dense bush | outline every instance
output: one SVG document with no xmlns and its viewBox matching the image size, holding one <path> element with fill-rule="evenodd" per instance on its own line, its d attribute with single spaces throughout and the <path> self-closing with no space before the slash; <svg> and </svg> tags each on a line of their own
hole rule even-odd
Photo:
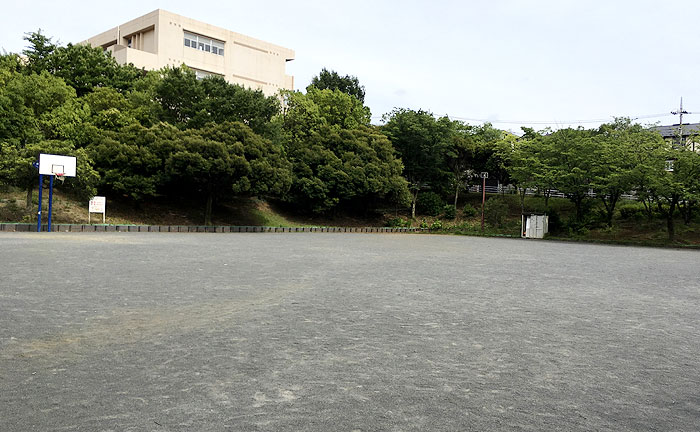
<svg viewBox="0 0 700 432">
<path fill-rule="evenodd" d="M 639 220 L 645 217 L 645 209 L 641 203 L 628 203 L 619 206 L 618 209 L 620 214 L 620 218 L 624 220 Z"/>
<path fill-rule="evenodd" d="M 410 221 L 399 217 L 395 217 L 395 218 L 388 219 L 385 223 L 386 228 L 387 227 L 397 228 L 404 227 L 410 227 Z"/>
<path fill-rule="evenodd" d="M 424 192 L 426 193 L 419 194 L 416 206 L 418 214 L 433 216 L 437 216 L 443 211 L 445 203 L 442 199 L 437 193 L 431 192 Z"/>
<path fill-rule="evenodd" d="M 456 215 L 456 209 L 454 205 L 446 205 L 443 210 L 444 217 L 447 219 L 455 219 Z"/>
<path fill-rule="evenodd" d="M 485 203 L 484 214 L 486 221 L 491 225 L 495 227 L 500 227 L 502 224 L 508 213 L 508 204 L 504 200 L 499 197 L 491 198 Z"/>
<path fill-rule="evenodd" d="M 464 206 L 463 211 L 463 216 L 466 217 L 472 217 L 478 214 L 478 210 L 471 205 L 471 204 L 468 203 Z"/>
</svg>

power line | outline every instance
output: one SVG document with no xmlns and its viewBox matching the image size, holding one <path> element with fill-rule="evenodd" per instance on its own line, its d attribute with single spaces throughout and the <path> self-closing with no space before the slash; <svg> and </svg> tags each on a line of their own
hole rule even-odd
<svg viewBox="0 0 700 432">
<path fill-rule="evenodd" d="M 565 124 L 579 124 L 602 123 L 610 121 L 616 117 L 628 117 L 632 120 L 648 119 L 666 117 L 673 115 L 668 113 L 658 113 L 654 114 L 645 114 L 633 116 L 612 116 L 604 118 L 592 119 L 562 120 L 509 120 L 491 119 L 464 117 L 447 115 L 450 119 L 471 122 L 475 122 L 497 124 L 508 124 L 531 125 Z M 384 116 L 372 116 L 371 119 L 382 119 Z"/>
<path fill-rule="evenodd" d="M 601 123 L 611 121 L 615 116 L 611 116 L 606 118 L 590 119 L 562 120 L 509 120 L 487 119 L 468 118 L 453 116 L 449 116 L 449 118 L 464 121 L 487 122 L 494 124 L 517 124 L 528 125 L 567 124 L 578 124 Z M 629 116 L 630 119 L 634 120 L 665 117 L 670 115 L 667 113 L 658 113 L 656 114 L 648 114 L 632 116 Z M 618 117 L 628 117 L 626 116 L 617 116 Z"/>
</svg>

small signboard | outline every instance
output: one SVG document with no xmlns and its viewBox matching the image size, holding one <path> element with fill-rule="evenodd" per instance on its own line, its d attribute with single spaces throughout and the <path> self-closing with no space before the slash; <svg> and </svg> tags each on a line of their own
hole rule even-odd
<svg viewBox="0 0 700 432">
<path fill-rule="evenodd" d="M 481 172 L 480 177 L 484 179 L 488 178 L 488 172 Z"/>
<path fill-rule="evenodd" d="M 103 224 L 105 223 L 106 203 L 106 197 L 100 196 L 94 196 L 89 202 L 89 206 L 88 223 L 90 223 L 90 213 L 102 213 L 103 219 Z"/>
</svg>

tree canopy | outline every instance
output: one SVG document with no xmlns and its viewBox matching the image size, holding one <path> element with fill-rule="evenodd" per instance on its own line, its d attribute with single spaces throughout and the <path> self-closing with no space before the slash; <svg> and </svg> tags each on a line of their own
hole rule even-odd
<svg viewBox="0 0 700 432">
<path fill-rule="evenodd" d="M 354 97 L 362 104 L 364 104 L 365 98 L 365 90 L 364 86 L 360 85 L 358 78 L 350 75 L 341 76 L 337 72 L 323 68 L 319 74 L 319 75 L 312 78 L 310 86 L 320 90 L 338 90 Z M 309 89 L 307 86 L 307 92 Z"/>
</svg>

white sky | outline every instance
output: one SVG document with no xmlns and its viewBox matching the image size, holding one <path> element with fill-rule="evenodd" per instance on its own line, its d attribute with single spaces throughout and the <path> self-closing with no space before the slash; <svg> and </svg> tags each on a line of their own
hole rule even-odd
<svg viewBox="0 0 700 432">
<path fill-rule="evenodd" d="M 682 95 L 686 111 L 700 111 L 700 2 L 688 0 L 670 2 L 642 0 L 566 0 L 378 1 L 354 0 L 339 2 L 316 0 L 272 1 L 155 1 L 151 0 L 91 1 L 26 1 L 4 0 L 0 20 L 0 48 L 13 53 L 24 48 L 23 33 L 39 29 L 63 43 L 77 42 L 158 8 L 164 9 L 296 50 L 296 60 L 287 64 L 287 73 L 295 76 L 296 89 L 304 89 L 322 67 L 357 76 L 366 89 L 366 104 L 371 108 L 374 124 L 394 107 L 422 109 L 460 119 L 491 120 L 497 127 L 516 130 L 526 122 L 537 129 L 572 125 L 597 126 L 580 120 L 611 120 L 613 116 L 636 116 L 668 113 L 677 109 Z M 677 124 L 678 117 L 670 116 L 640 119 L 641 123 Z M 700 115 L 687 115 L 683 122 L 700 122 Z"/>
</svg>

